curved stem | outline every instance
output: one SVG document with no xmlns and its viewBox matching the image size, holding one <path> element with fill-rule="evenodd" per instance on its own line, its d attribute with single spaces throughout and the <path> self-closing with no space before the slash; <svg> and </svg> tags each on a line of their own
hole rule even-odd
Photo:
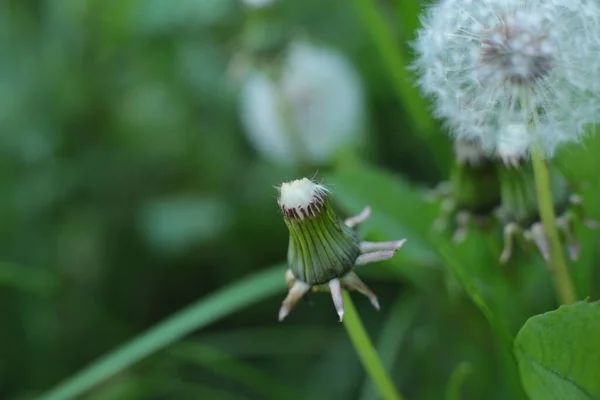
<svg viewBox="0 0 600 400">
<path fill-rule="evenodd" d="M 347 291 L 343 291 L 343 300 L 345 307 L 345 313 L 343 323 L 355 349 L 365 369 L 381 397 L 386 400 L 403 400 L 403 398 L 397 390 L 385 369 L 365 329 L 355 308 L 350 295 Z"/>
<path fill-rule="evenodd" d="M 550 261 L 553 272 L 555 287 L 557 298 L 560 304 L 572 304 L 577 300 L 573 283 L 568 268 L 556 225 L 556 219 L 551 192 L 549 174 L 548 169 L 540 148 L 536 146 L 532 153 L 532 160 L 535 178 L 539 210 L 541 218 L 550 246 Z"/>
</svg>

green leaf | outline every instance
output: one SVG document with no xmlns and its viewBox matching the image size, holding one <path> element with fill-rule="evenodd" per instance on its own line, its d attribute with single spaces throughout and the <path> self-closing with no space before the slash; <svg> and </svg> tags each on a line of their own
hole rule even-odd
<svg viewBox="0 0 600 400">
<path fill-rule="evenodd" d="M 134 338 L 112 352 L 101 358 L 57 386 L 41 397 L 39 400 L 65 400 L 75 398 L 110 377 L 122 371 L 150 355 L 177 341 L 184 336 L 217 320 L 258 302 L 263 299 L 284 291 L 286 287 L 283 278 L 284 267 L 279 265 L 244 278 L 212 294 L 201 299 Z"/>
<path fill-rule="evenodd" d="M 580 302 L 574 305 L 562 306 L 557 310 L 530 318 L 519 332 L 515 341 L 515 350 L 524 387 L 529 396 L 533 400 L 567 399 L 571 400 L 584 399 L 600 399 L 600 302 Z"/>
</svg>

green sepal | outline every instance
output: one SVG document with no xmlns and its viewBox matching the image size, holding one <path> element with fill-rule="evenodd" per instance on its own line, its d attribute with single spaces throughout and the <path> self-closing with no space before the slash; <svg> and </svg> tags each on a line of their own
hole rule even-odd
<svg viewBox="0 0 600 400">
<path fill-rule="evenodd" d="M 360 254 L 358 239 L 356 233 L 337 218 L 327 199 L 323 208 L 315 217 L 301 219 L 293 218 L 284 218 L 290 234 L 288 253 L 288 260 L 289 266 L 296 279 L 311 285 L 325 284 L 332 279 L 341 277 L 350 271 L 354 266 L 356 260 Z"/>
</svg>

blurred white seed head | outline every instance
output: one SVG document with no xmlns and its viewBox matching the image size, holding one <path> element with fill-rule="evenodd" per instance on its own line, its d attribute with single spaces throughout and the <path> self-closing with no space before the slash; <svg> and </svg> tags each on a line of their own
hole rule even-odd
<svg viewBox="0 0 600 400">
<path fill-rule="evenodd" d="M 249 76 L 243 87 L 241 101 L 241 119 L 249 140 L 264 157 L 282 163 L 297 163 L 301 161 L 316 164 L 326 163 L 340 148 L 357 146 L 361 141 L 364 124 L 364 101 L 361 83 L 357 74 L 347 60 L 341 55 L 331 50 L 316 47 L 306 43 L 294 43 L 286 55 L 279 73 L 268 73 L 262 70 L 256 71 Z"/>
<path fill-rule="evenodd" d="M 559 144 L 578 140 L 584 132 L 584 126 L 598 121 L 600 100 L 600 9 L 596 2 L 589 0 L 442 0 L 427 11 L 422 19 L 423 26 L 414 45 L 418 57 L 414 66 L 419 76 L 419 83 L 423 92 L 434 98 L 436 116 L 444 118 L 453 134 L 459 139 L 478 141 L 485 149 L 496 153 L 502 158 L 525 157 L 538 140 L 550 156 Z"/>
</svg>

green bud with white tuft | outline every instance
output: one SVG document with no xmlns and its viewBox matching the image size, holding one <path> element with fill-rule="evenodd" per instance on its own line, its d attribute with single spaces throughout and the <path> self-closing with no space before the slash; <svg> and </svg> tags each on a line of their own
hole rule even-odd
<svg viewBox="0 0 600 400">
<path fill-rule="evenodd" d="M 405 240 L 379 243 L 360 242 L 353 228 L 368 218 L 370 214 L 370 208 L 366 209 L 358 215 L 343 221 L 338 219 L 329 202 L 329 189 L 306 178 L 281 184 L 278 202 L 290 234 L 288 253 L 289 270 L 286 274 L 286 280 L 290 289 L 288 295 L 284 301 L 279 314 L 280 321 L 287 316 L 296 302 L 310 290 L 317 291 L 330 291 L 336 310 L 341 321 L 343 317 L 344 309 L 341 293 L 342 288 L 358 291 L 367 296 L 375 308 L 379 309 L 379 304 L 375 295 L 360 279 L 353 271 L 354 266 L 389 259 Z"/>
<path fill-rule="evenodd" d="M 285 222 L 290 232 L 290 239 L 288 251 L 288 260 L 289 266 L 296 278 L 311 285 L 325 284 L 332 279 L 341 277 L 351 270 L 360 253 L 359 243 L 356 234 L 349 228 L 336 218 L 327 198 L 327 189 L 305 178 L 281 185 L 279 204 L 283 213 Z"/>
</svg>

